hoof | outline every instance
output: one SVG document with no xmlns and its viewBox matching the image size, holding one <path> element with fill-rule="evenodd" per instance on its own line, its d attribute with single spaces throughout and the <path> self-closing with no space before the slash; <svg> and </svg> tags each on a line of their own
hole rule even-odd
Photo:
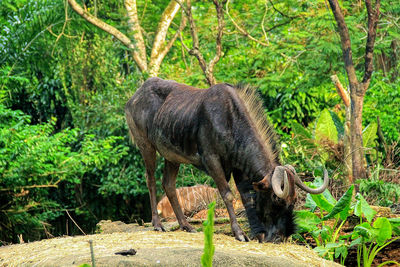
<svg viewBox="0 0 400 267">
<path fill-rule="evenodd" d="M 193 227 L 189 225 L 188 227 L 187 225 L 180 228 L 183 229 L 181 230 L 191 233 L 197 233 L 197 232 Z"/>
<path fill-rule="evenodd" d="M 234 237 L 236 238 L 236 239 L 242 242 L 249 242 L 249 238 L 244 234 L 240 234 Z"/>
<path fill-rule="evenodd" d="M 157 226 L 154 226 L 154 230 L 157 231 L 162 232 L 166 232 L 165 228 L 161 225 Z"/>
</svg>

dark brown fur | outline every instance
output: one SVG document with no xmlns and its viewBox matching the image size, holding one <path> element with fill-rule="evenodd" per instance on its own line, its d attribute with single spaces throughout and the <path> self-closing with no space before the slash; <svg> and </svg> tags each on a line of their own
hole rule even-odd
<svg viewBox="0 0 400 267">
<path fill-rule="evenodd" d="M 244 233 L 237 222 L 232 204 L 233 196 L 228 186 L 228 182 L 232 173 L 239 191 L 249 219 L 252 232 L 256 235 L 272 230 L 266 236 L 284 235 L 285 237 L 291 234 L 293 230 L 283 230 L 286 226 L 266 226 L 265 223 L 275 224 L 287 220 L 279 218 L 273 221 L 261 216 L 275 216 L 271 211 L 286 209 L 291 205 L 283 200 L 283 205 L 276 206 L 273 201 L 273 193 L 268 189 L 264 192 L 253 193 L 253 183 L 265 180 L 267 185 L 275 167 L 280 165 L 277 158 L 277 153 L 273 146 L 273 138 L 266 122 L 260 114 L 262 107 L 258 99 L 249 88 L 235 88 L 228 84 L 219 84 L 206 89 L 199 89 L 178 83 L 157 78 L 149 78 L 136 92 L 126 105 L 125 110 L 130 133 L 141 152 L 146 166 L 146 176 L 149 189 L 152 212 L 152 222 L 156 230 L 164 230 L 157 213 L 156 191 L 154 174 L 155 168 L 156 150 L 166 159 L 162 184 L 181 228 L 188 231 L 194 231 L 185 218 L 178 201 L 175 189 L 176 176 L 181 163 L 191 164 L 207 172 L 214 180 L 230 215 L 232 231 L 236 239 L 243 241 L 248 241 L 248 237 Z M 291 208 L 281 216 L 290 215 L 288 220 L 294 225 Z M 262 198 L 269 203 L 259 203 L 256 207 L 255 202 Z"/>
</svg>

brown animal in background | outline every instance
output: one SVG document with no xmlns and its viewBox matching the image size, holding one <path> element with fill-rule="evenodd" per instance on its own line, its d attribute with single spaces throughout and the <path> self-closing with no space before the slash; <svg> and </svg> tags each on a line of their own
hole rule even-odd
<svg viewBox="0 0 400 267">
<path fill-rule="evenodd" d="M 208 204 L 217 199 L 217 189 L 204 185 L 197 185 L 190 187 L 185 187 L 177 188 L 176 191 L 178 200 L 183 212 L 186 216 L 190 216 L 199 211 L 207 208 Z M 158 202 L 157 209 L 158 213 L 164 218 L 169 219 L 175 219 L 175 215 L 167 196 L 165 196 Z"/>
</svg>

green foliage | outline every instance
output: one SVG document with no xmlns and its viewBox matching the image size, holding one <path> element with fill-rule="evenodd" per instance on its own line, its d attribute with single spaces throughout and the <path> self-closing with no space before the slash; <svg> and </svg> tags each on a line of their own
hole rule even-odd
<svg viewBox="0 0 400 267">
<path fill-rule="evenodd" d="M 400 200 L 400 185 L 393 182 L 387 182 L 381 179 L 382 173 L 382 167 L 378 164 L 376 168 L 372 173 L 370 179 L 361 179 L 356 181 L 359 185 L 359 191 L 373 203 L 380 206 L 390 206 L 399 202 Z M 395 172 L 397 170 L 387 170 Z"/>
<path fill-rule="evenodd" d="M 339 232 L 350 214 L 350 209 L 354 187 L 352 185 L 337 202 L 326 189 L 323 196 L 323 194 L 313 195 L 307 194 L 307 206 L 312 207 L 311 211 L 300 211 L 296 213 L 297 222 L 299 227 L 299 233 L 308 232 L 314 239 L 317 245 L 317 246 L 314 250 L 322 256 L 331 260 L 341 257 L 342 264 L 347 256 L 346 242 L 345 241 L 347 237 L 339 236 Z M 313 211 L 317 206 L 320 210 L 320 216 L 316 215 Z M 334 219 L 334 224 L 328 224 L 324 222 L 329 219 Z M 325 216 L 324 212 L 329 212 Z"/>
<path fill-rule="evenodd" d="M 4 192 L 1 198 L 5 205 L 1 207 L 1 240 L 16 239 L 16 233 L 23 234 L 25 238 L 35 238 L 37 229 L 43 229 L 44 225 L 62 215 L 63 210 L 67 208 L 67 203 L 60 202 L 55 189 L 58 187 L 79 184 L 86 175 L 94 170 L 100 170 L 109 163 L 116 164 L 127 152 L 126 148 L 115 143 L 120 137 L 110 137 L 98 140 L 92 135 L 79 136 L 78 129 L 67 129 L 54 134 L 55 119 L 45 124 L 29 125 L 30 117 L 19 111 L 13 111 L 0 104 L 0 190 Z M 79 148 L 75 145 L 80 141 Z"/>
<path fill-rule="evenodd" d="M 344 124 L 336 113 L 323 109 L 317 120 L 306 128 L 297 122 L 292 122 L 291 127 L 294 137 L 287 140 L 288 144 L 282 150 L 286 161 L 300 165 L 300 169 L 314 169 L 321 165 L 325 165 L 329 168 L 337 170 L 341 170 L 344 166 L 343 162 L 345 155 L 343 155 Z M 382 155 L 376 151 L 377 127 L 377 123 L 371 123 L 364 128 L 363 134 L 363 138 L 365 150 L 365 155 L 368 160 L 382 161 L 384 156 L 377 158 Z"/>
<path fill-rule="evenodd" d="M 338 201 L 330 197 L 330 194 L 323 195 L 307 196 L 307 205 L 311 210 L 301 210 L 296 212 L 297 223 L 299 228 L 299 233 L 307 233 L 312 236 L 317 245 L 314 249 L 319 255 L 331 260 L 338 257 L 343 265 L 348 254 L 348 247 L 357 246 L 358 254 L 358 266 L 360 266 L 361 256 L 363 259 L 363 266 L 371 266 L 373 260 L 378 252 L 386 246 L 400 237 L 392 238 L 392 233 L 399 234 L 400 219 L 388 219 L 384 217 L 379 217 L 374 220 L 376 213 L 368 204 L 361 194 L 357 193 L 354 202 L 352 199 L 354 188 L 353 184 L 349 188 Z M 357 216 L 360 223 L 355 226 L 352 233 L 345 235 L 339 235 L 340 230 L 346 222 L 349 216 Z M 319 207 L 319 215 L 313 211 Z M 297 239 L 304 240 L 300 235 L 296 235 Z M 366 223 L 362 218 L 367 218 Z M 332 222 L 326 223 L 327 219 Z"/>
<path fill-rule="evenodd" d="M 203 267 L 211 267 L 212 265 L 212 261 L 215 249 L 213 242 L 214 223 L 215 201 L 213 201 L 213 202 L 209 204 L 209 207 L 207 215 L 207 219 L 204 223 L 203 221 L 204 229 L 204 252 L 201 258 L 201 263 Z"/>
<path fill-rule="evenodd" d="M 381 73 L 377 72 L 374 79 L 373 79 L 368 91 L 366 92 L 363 116 L 365 123 L 375 123 L 378 115 L 380 117 L 382 132 L 384 133 L 387 143 L 390 143 L 398 141 L 400 137 L 400 112 L 398 108 L 400 105 L 400 79 L 398 75 L 396 75 L 396 79 L 390 81 L 389 77 L 384 77 Z"/>
<path fill-rule="evenodd" d="M 360 224 L 355 227 L 352 236 L 353 241 L 349 246 L 357 246 L 357 262 L 358 266 L 361 266 L 361 259 L 362 261 L 362 266 L 368 267 L 372 266 L 373 261 L 380 250 L 381 250 L 396 240 L 400 239 L 400 236 L 392 239 L 392 225 L 390 221 L 385 217 L 378 217 L 371 226 L 371 223 L 365 222 Z M 399 263 L 393 260 L 389 260 L 382 263 L 378 266 L 382 266 L 391 263 L 399 265 Z M 368 247 L 368 242 L 370 244 Z"/>
<path fill-rule="evenodd" d="M 365 127 L 362 134 L 363 140 L 363 146 L 366 147 L 373 147 L 375 142 L 374 142 L 377 136 L 377 123 L 372 123 Z"/>
<path fill-rule="evenodd" d="M 330 141 L 337 145 L 338 141 L 338 132 L 336 128 L 335 124 L 330 113 L 327 109 L 324 109 L 321 113 L 316 123 L 315 132 L 315 139 L 317 142 L 322 140 L 325 139 Z"/>
</svg>

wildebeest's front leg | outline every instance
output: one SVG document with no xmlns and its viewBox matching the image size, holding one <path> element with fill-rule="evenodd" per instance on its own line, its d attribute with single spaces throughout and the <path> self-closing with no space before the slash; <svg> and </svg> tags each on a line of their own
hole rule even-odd
<svg viewBox="0 0 400 267">
<path fill-rule="evenodd" d="M 266 229 L 264 224 L 260 221 L 257 214 L 255 202 L 256 200 L 256 194 L 253 190 L 252 184 L 243 176 L 242 172 L 235 170 L 233 174 L 235 181 L 237 187 L 241 196 L 242 202 L 245 208 L 246 212 L 249 222 L 252 233 L 258 240 L 259 242 L 263 242 L 265 238 L 266 233 Z"/>
<path fill-rule="evenodd" d="M 234 197 L 230 189 L 218 156 L 208 156 L 203 159 L 204 164 L 209 174 L 214 180 L 216 184 L 222 198 L 225 204 L 230 218 L 231 228 L 234 235 L 237 240 L 242 241 L 249 241 L 249 238 L 245 234 L 239 225 L 237 221 L 232 202 Z"/>
<path fill-rule="evenodd" d="M 174 163 L 169 161 L 165 159 L 165 165 L 163 175 L 162 185 L 173 209 L 181 229 L 190 232 L 196 232 L 194 228 L 188 223 L 184 215 L 178 200 L 176 192 L 176 178 L 179 168 L 179 164 Z"/>
</svg>

